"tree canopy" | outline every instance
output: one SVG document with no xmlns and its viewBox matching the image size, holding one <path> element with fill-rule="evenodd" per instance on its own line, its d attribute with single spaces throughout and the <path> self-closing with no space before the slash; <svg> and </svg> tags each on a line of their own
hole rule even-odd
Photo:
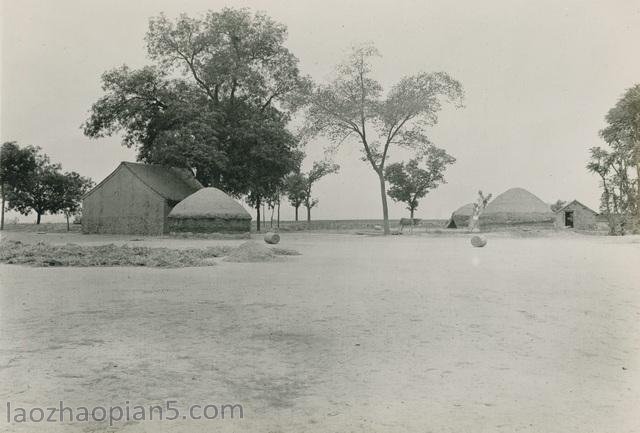
<svg viewBox="0 0 640 433">
<path fill-rule="evenodd" d="M 22 185 L 27 183 L 35 171 L 37 166 L 37 157 L 39 149 L 33 146 L 20 147 L 15 141 L 3 143 L 0 152 L 0 193 L 2 197 L 2 205 L 0 221 L 0 229 L 4 229 L 4 216 L 7 198 Z"/>
<path fill-rule="evenodd" d="M 189 168 L 201 183 L 220 188 L 237 197 L 246 196 L 247 202 L 259 209 L 260 203 L 282 186 L 283 177 L 294 168 L 298 141 L 286 128 L 291 113 L 297 106 L 297 94 L 309 85 L 309 80 L 300 74 L 297 59 L 284 45 L 287 35 L 285 27 L 263 14 L 226 8 L 218 12 L 211 11 L 198 19 L 182 14 L 173 21 L 162 15 L 150 19 L 146 38 L 148 53 L 154 64 L 138 70 L 131 70 L 125 66 L 106 72 L 102 78 L 105 95 L 93 105 L 89 119 L 84 124 L 84 134 L 96 138 L 123 132 L 123 145 L 137 148 L 139 161 Z"/>
<path fill-rule="evenodd" d="M 446 182 L 444 177 L 444 173 L 447 167 L 455 162 L 455 158 L 449 155 L 445 151 L 430 144 L 417 158 L 411 159 L 405 164 L 404 162 L 399 162 L 388 165 L 385 170 L 385 177 L 389 184 L 388 194 L 393 200 L 406 203 L 412 220 L 418 207 L 420 199 L 426 196 L 426 194 L 441 184 Z"/>
<path fill-rule="evenodd" d="M 3 202 L 3 213 L 6 199 L 9 209 L 15 210 L 23 215 L 27 215 L 33 211 L 37 214 L 36 224 L 40 223 L 42 215 L 63 212 L 68 217 L 80 211 L 82 195 L 93 185 L 91 179 L 83 177 L 75 172 L 62 173 L 60 164 L 53 164 L 47 155 L 41 152 L 40 148 L 32 146 L 20 147 L 14 142 L 3 143 L 0 161 L 0 175 L 2 180 Z"/>
<path fill-rule="evenodd" d="M 600 131 L 600 136 L 607 144 L 606 148 L 597 146 L 590 149 L 591 157 L 587 165 L 589 171 L 599 176 L 603 192 L 601 196 L 601 210 L 607 217 L 610 229 L 610 234 L 624 234 L 628 231 L 637 232 L 640 228 L 640 83 L 627 90 L 614 106 L 608 112 L 605 117 L 607 126 Z"/>
</svg>

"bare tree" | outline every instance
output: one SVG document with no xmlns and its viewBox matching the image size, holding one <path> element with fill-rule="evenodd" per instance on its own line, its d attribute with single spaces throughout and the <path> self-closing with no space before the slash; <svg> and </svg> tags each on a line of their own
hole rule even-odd
<svg viewBox="0 0 640 433">
<path fill-rule="evenodd" d="M 338 145 L 353 136 L 361 146 L 364 161 L 368 162 L 378 177 L 382 206 L 385 234 L 390 234 L 385 178 L 385 164 L 392 148 L 402 146 L 409 149 L 418 150 L 431 144 L 426 134 L 426 130 L 437 123 L 437 114 L 442 107 L 442 98 L 461 108 L 464 95 L 461 84 L 443 72 L 425 73 L 404 77 L 383 97 L 382 85 L 372 78 L 370 60 L 379 54 L 373 45 L 356 48 L 337 69 L 337 77 L 330 83 L 316 87 L 307 97 L 306 133 L 310 135 L 324 134 Z"/>
<path fill-rule="evenodd" d="M 479 219 L 484 210 L 491 199 L 492 195 L 484 196 L 483 192 L 478 190 L 478 196 L 477 200 L 473 205 L 473 213 L 472 217 L 469 221 L 469 230 L 472 232 L 479 232 L 480 228 Z"/>
</svg>

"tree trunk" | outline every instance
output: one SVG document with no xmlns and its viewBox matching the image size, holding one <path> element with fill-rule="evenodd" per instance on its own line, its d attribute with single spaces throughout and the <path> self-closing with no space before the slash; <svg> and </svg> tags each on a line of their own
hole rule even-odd
<svg viewBox="0 0 640 433">
<path fill-rule="evenodd" d="M 0 226 L 0 230 L 4 230 L 5 212 L 5 190 L 4 183 L 3 181 L 0 185 L 2 197 L 2 204 Z"/>
<path fill-rule="evenodd" d="M 70 231 L 69 214 L 67 213 L 65 213 L 67 226 L 67 230 L 68 232 Z"/>
<path fill-rule="evenodd" d="M 299 205 L 295 207 L 295 221 L 298 222 L 299 218 L 298 213 L 299 209 Z"/>
<path fill-rule="evenodd" d="M 36 224 L 39 225 L 41 221 L 41 213 L 37 212 L 37 217 Z"/>
<path fill-rule="evenodd" d="M 311 221 L 311 207 L 307 207 L 307 222 L 310 223 Z M 310 228 L 309 226 L 308 228 Z"/>
<path fill-rule="evenodd" d="M 278 201 L 277 208 L 277 227 L 279 230 L 280 226 L 280 201 Z"/>
<path fill-rule="evenodd" d="M 274 214 L 275 210 L 275 206 L 271 207 L 270 224 L 270 228 L 273 228 Z"/>
<path fill-rule="evenodd" d="M 388 214 L 388 209 L 386 191 L 386 185 L 382 168 L 378 173 L 380 184 L 380 188 L 382 204 L 383 214 L 383 224 L 384 234 L 386 235 L 390 234 L 390 230 Z"/>
<path fill-rule="evenodd" d="M 411 210 L 410 208 L 410 218 L 413 226 L 414 211 L 413 207 Z"/>
<path fill-rule="evenodd" d="M 257 232 L 260 232 L 261 228 L 261 224 L 260 226 L 261 220 L 260 209 L 261 205 L 260 203 L 260 199 L 258 199 L 256 203 L 256 216 Z"/>
</svg>

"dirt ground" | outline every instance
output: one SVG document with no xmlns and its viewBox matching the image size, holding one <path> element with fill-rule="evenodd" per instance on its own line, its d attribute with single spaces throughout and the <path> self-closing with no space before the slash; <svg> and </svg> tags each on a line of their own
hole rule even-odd
<svg viewBox="0 0 640 433">
<path fill-rule="evenodd" d="M 640 432 L 640 237 L 615 238 L 577 235 L 526 237 L 490 234 L 486 248 L 471 248 L 469 236 L 425 235 L 378 237 L 333 234 L 283 233 L 281 245 L 303 253 L 277 263 L 217 263 L 214 267 L 171 269 L 121 268 L 32 268 L 0 264 L 0 431 L 35 432 L 427 432 Z M 27 408 L 57 406 L 60 399 L 68 407 L 164 404 L 165 400 L 176 400 L 182 416 L 189 404 L 242 404 L 244 419 L 187 420 L 102 423 L 7 423 L 6 403 Z M 132 243 L 149 246 L 192 247 L 223 244 L 238 245 L 242 240 L 146 239 L 72 234 L 9 233 L 9 237 L 27 242 Z"/>
</svg>

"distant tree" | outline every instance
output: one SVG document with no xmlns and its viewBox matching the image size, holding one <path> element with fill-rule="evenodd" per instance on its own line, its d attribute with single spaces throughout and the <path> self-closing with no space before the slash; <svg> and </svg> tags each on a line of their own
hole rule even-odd
<svg viewBox="0 0 640 433">
<path fill-rule="evenodd" d="M 311 209 L 318 204 L 319 200 L 312 197 L 312 189 L 314 184 L 323 177 L 330 174 L 338 172 L 340 167 L 339 166 L 328 161 L 315 161 L 312 168 L 304 177 L 305 178 L 304 185 L 304 195 L 303 202 L 307 210 L 307 222 L 311 222 Z"/>
<path fill-rule="evenodd" d="M 37 160 L 38 148 L 31 146 L 21 147 L 15 142 L 4 142 L 0 151 L 0 193 L 2 197 L 2 203 L 0 229 L 4 229 L 4 225 L 6 202 L 12 191 L 19 189 L 28 182 L 33 175 L 37 166 Z"/>
<path fill-rule="evenodd" d="M 65 181 L 64 175 L 62 174 L 60 165 L 51 163 L 48 156 L 44 154 L 39 153 L 35 155 L 36 163 L 36 167 L 31 173 L 28 179 L 17 187 L 12 189 L 9 193 L 9 209 L 15 210 L 24 215 L 28 215 L 32 211 L 36 213 L 36 224 L 40 224 L 42 215 L 46 213 L 55 214 L 62 210 Z"/>
<path fill-rule="evenodd" d="M 295 210 L 295 221 L 299 221 L 299 208 L 303 205 L 306 193 L 306 175 L 298 170 L 288 175 L 285 180 L 285 191 L 290 204 Z"/>
<path fill-rule="evenodd" d="M 555 212 L 559 210 L 565 206 L 567 202 L 562 200 L 558 199 L 555 203 L 550 206 L 552 211 Z"/>
<path fill-rule="evenodd" d="M 70 217 L 78 214 L 81 207 L 82 198 L 86 192 L 88 192 L 94 184 L 90 178 L 83 177 L 74 171 L 63 174 L 63 182 L 62 193 L 59 198 L 60 202 L 60 209 L 66 218 L 68 232 L 70 229 Z"/>
<path fill-rule="evenodd" d="M 447 154 L 444 150 L 431 145 L 419 157 L 409 160 L 407 163 L 401 162 L 390 164 L 385 170 L 385 179 L 391 185 L 387 192 L 389 196 L 395 201 L 407 204 L 407 208 L 410 212 L 410 217 L 413 221 L 415 211 L 418 207 L 420 199 L 426 196 L 426 194 L 441 184 L 446 182 L 444 178 L 444 173 L 447 167 L 455 162 L 455 158 Z"/>
<path fill-rule="evenodd" d="M 436 124 L 443 99 L 461 107 L 464 94 L 461 84 L 443 72 L 419 74 L 403 78 L 383 97 L 381 84 L 371 77 L 371 58 L 379 54 L 372 45 L 354 49 L 348 58 L 337 69 L 337 78 L 328 84 L 319 86 L 307 96 L 306 133 L 310 136 L 323 133 L 338 145 L 354 135 L 361 147 L 364 161 L 368 162 L 378 177 L 381 196 L 385 235 L 390 233 L 385 178 L 385 165 L 390 151 L 399 146 L 415 150 L 425 149 L 430 143 L 426 133 L 427 129 Z"/>
</svg>

